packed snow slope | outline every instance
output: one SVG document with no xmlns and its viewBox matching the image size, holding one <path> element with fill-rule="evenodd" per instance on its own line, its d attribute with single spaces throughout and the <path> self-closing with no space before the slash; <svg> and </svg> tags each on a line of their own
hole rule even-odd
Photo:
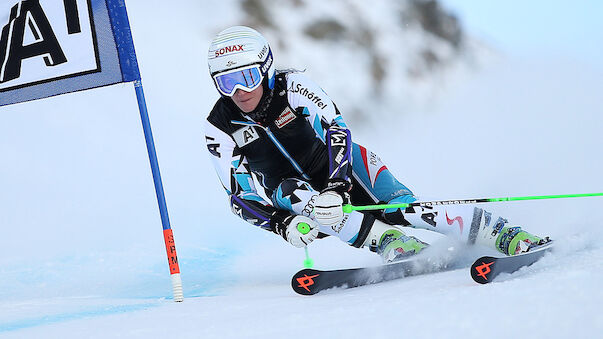
<svg viewBox="0 0 603 339">
<path fill-rule="evenodd" d="M 130 0 L 128 4 L 185 290 L 185 302 L 173 303 L 158 210 L 132 84 L 120 85 L 1 108 L 0 113 L 0 188 L 0 222 L 3 240 L 0 261 L 0 338 L 281 338 L 333 337 L 502 338 L 517 335 L 538 338 L 596 338 L 603 333 L 602 301 L 603 249 L 602 198 L 561 199 L 487 204 L 486 208 L 495 210 L 534 233 L 553 237 L 559 246 L 538 263 L 488 285 L 475 285 L 466 269 L 409 278 L 356 289 L 328 291 L 312 297 L 296 296 L 289 286 L 291 275 L 303 266 L 304 251 L 293 248 L 277 236 L 247 225 L 232 214 L 205 150 L 202 123 L 217 96 L 206 71 L 206 50 L 213 33 L 242 19 L 233 1 L 222 1 L 209 12 L 208 4 L 186 0 L 175 16 L 169 2 Z M 502 53 L 489 57 L 479 70 L 452 73 L 430 103 L 414 106 L 410 113 L 403 100 L 388 109 L 405 111 L 405 115 L 373 113 L 370 120 L 349 120 L 355 140 L 378 153 L 400 180 L 422 198 L 437 199 L 603 192 L 601 67 L 577 63 L 572 59 L 537 54 L 521 59 Z M 329 238 L 311 244 L 309 251 L 317 268 L 338 268 L 377 264 L 380 260 L 368 251 L 355 249 Z M 362 75 L 318 73 L 307 73 L 319 83 L 362 81 Z M 324 89 L 344 108 L 354 92 Z M 446 241 L 437 235 L 415 230 L 415 235 L 436 244 Z M 462 259 L 468 262 L 489 250 L 472 248 Z M 333 60 L 302 60 L 321 70 Z"/>
</svg>

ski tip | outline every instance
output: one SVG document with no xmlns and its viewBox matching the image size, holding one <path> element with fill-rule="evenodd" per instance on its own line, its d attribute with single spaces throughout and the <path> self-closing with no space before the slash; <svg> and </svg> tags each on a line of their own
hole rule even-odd
<svg viewBox="0 0 603 339">
<path fill-rule="evenodd" d="M 295 292 L 302 295 L 313 295 L 319 292 L 319 290 L 317 287 L 317 283 L 319 280 L 322 272 L 317 270 L 311 269 L 303 269 L 298 272 L 292 277 L 291 284 L 292 287 Z"/>
<path fill-rule="evenodd" d="M 482 257 L 475 261 L 471 268 L 471 275 L 474 281 L 481 284 L 486 284 L 491 282 L 498 275 L 503 272 L 510 273 L 514 272 L 523 267 L 531 265 L 542 257 L 553 248 L 552 241 L 548 241 L 548 242 L 538 246 L 526 252 L 512 256 L 493 257 L 489 256 Z M 500 266 L 497 268 L 497 264 Z"/>
<path fill-rule="evenodd" d="M 471 268 L 471 276 L 475 282 L 482 284 L 486 284 L 492 281 L 494 277 L 492 274 L 494 268 L 496 264 L 496 258 L 488 256 L 484 256 L 475 261 Z"/>
</svg>

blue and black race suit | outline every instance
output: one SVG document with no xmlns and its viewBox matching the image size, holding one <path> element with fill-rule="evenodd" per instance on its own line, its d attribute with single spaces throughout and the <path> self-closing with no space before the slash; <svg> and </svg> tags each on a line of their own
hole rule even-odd
<svg viewBox="0 0 603 339">
<path fill-rule="evenodd" d="M 321 191 L 329 179 L 351 180 L 353 189 L 351 193 L 353 203 L 364 204 L 386 202 L 396 198 L 411 199 L 413 194 L 392 176 L 377 156 L 363 147 L 352 143 L 350 132 L 336 106 L 323 90 L 300 72 L 283 72 L 277 74 L 271 101 L 267 108 L 268 118 L 264 123 L 255 122 L 240 111 L 231 99 L 223 97 L 217 101 L 206 121 L 206 142 L 214 165 L 222 184 L 229 195 L 233 212 L 246 221 L 262 228 L 273 231 L 270 220 L 279 209 L 273 194 L 281 184 L 289 179 L 294 179 L 308 183 L 314 190 Z M 258 182 L 261 192 L 256 186 Z"/>
</svg>

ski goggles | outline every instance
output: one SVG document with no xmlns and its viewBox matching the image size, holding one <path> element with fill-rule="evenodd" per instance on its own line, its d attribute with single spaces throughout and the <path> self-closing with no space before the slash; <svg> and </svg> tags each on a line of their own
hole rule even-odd
<svg viewBox="0 0 603 339">
<path fill-rule="evenodd" d="M 229 97 L 233 95 L 237 89 L 240 89 L 249 92 L 253 91 L 261 84 L 263 77 L 260 70 L 260 65 L 257 64 L 228 71 L 229 72 L 219 73 L 213 76 L 217 89 L 221 94 Z"/>
</svg>

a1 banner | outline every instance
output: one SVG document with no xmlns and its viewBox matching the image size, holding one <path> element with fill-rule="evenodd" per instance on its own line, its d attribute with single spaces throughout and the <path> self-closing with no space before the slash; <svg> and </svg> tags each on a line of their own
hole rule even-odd
<svg viewBox="0 0 603 339">
<path fill-rule="evenodd" d="M 0 106 L 123 82 L 128 82 L 140 79 L 139 72 L 123 0 L 1 0 L 0 5 Z"/>
<path fill-rule="evenodd" d="M 183 301 L 182 285 L 176 251 L 166 203 L 139 70 L 124 0 L 0 0 L 0 106 L 7 105 L 124 82 L 133 82 L 136 94 L 159 206 L 175 301 Z"/>
</svg>

